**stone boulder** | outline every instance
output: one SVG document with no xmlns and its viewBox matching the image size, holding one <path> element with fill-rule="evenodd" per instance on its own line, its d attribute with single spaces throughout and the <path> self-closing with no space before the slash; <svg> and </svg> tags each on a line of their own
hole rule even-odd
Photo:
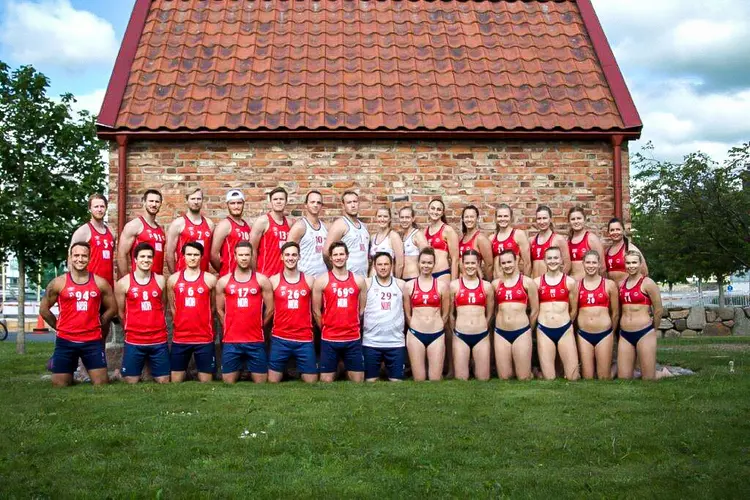
<svg viewBox="0 0 750 500">
<path fill-rule="evenodd" d="M 674 328 L 674 326 L 673 322 L 668 319 L 663 318 L 660 323 L 659 328 L 661 330 L 668 330 Z"/>
<path fill-rule="evenodd" d="M 674 328 L 680 331 L 687 329 L 687 320 L 685 319 L 678 319 L 674 321 Z"/>
<path fill-rule="evenodd" d="M 707 310 L 706 311 L 706 320 L 709 324 L 710 323 L 716 322 L 719 316 L 716 310 L 709 309 Z"/>
<path fill-rule="evenodd" d="M 717 337 L 720 336 L 730 336 L 732 332 L 728 327 L 720 323 L 710 323 L 705 326 L 702 331 L 702 335 L 705 336 Z"/>
<path fill-rule="evenodd" d="M 701 305 L 695 305 L 690 308 L 690 311 L 686 323 L 688 328 L 695 330 L 702 330 L 706 325 L 706 316 L 705 307 Z"/>
<path fill-rule="evenodd" d="M 695 337 L 699 336 L 699 332 L 691 329 L 686 329 L 681 332 L 681 336 L 684 337 Z"/>
<path fill-rule="evenodd" d="M 734 318 L 735 310 L 734 308 L 730 307 L 722 307 L 717 310 L 718 314 L 722 321 L 724 321 L 729 320 Z"/>
<path fill-rule="evenodd" d="M 726 320 L 722 321 L 722 324 L 730 328 L 730 329 L 734 326 L 735 322 L 734 320 Z"/>
<path fill-rule="evenodd" d="M 676 338 L 681 336 L 680 332 L 676 330 L 672 329 L 668 329 L 664 334 L 664 338 Z"/>
<path fill-rule="evenodd" d="M 681 319 L 686 319 L 691 311 L 688 309 L 677 309 L 675 310 L 671 310 L 669 311 L 669 315 L 670 319 L 674 320 Z"/>
<path fill-rule="evenodd" d="M 744 336 L 750 336 L 750 318 L 744 313 L 742 309 L 738 308 L 735 309 L 734 324 L 731 330 L 733 335 Z"/>
<path fill-rule="evenodd" d="M 744 312 L 747 318 L 750 318 L 750 306 L 744 308 Z"/>
</svg>

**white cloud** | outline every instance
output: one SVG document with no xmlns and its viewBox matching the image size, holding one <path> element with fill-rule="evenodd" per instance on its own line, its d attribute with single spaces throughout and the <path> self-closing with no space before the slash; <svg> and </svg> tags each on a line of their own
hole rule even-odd
<svg viewBox="0 0 750 500">
<path fill-rule="evenodd" d="M 78 96 L 75 96 L 77 102 L 72 105 L 74 111 L 86 110 L 95 116 L 99 113 L 106 91 L 105 89 L 98 89 L 91 93 Z"/>
<path fill-rule="evenodd" d="M 109 66 L 116 56 L 119 46 L 113 26 L 107 21 L 85 10 L 75 10 L 69 0 L 42 0 L 41 2 L 27 1 L 15 1 L 7 2 L 7 13 L 0 26 L 0 40 L 18 64 L 42 64 L 53 65 L 72 70 L 103 64 Z"/>
</svg>

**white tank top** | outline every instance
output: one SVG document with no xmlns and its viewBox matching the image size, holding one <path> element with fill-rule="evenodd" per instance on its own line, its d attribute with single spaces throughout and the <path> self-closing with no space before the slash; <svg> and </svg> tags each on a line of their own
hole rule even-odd
<svg viewBox="0 0 750 500">
<path fill-rule="evenodd" d="M 317 230 L 303 217 L 303 220 L 307 227 L 305 232 L 299 243 L 300 247 L 300 258 L 298 264 L 299 270 L 305 274 L 316 278 L 319 276 L 328 272 L 328 270 L 323 259 L 322 252 L 327 236 L 327 230 L 322 222 Z"/>
<path fill-rule="evenodd" d="M 369 234 L 364 224 L 358 218 L 359 227 L 356 227 L 347 217 L 343 217 L 348 226 L 348 230 L 341 239 L 346 245 L 349 251 L 349 255 L 347 263 L 347 269 L 355 274 L 363 276 L 367 276 L 368 263 Z"/>
<path fill-rule="evenodd" d="M 384 286 L 379 283 L 377 277 L 373 277 L 372 282 L 367 292 L 367 300 L 363 318 L 363 345 L 368 347 L 387 348 L 401 347 L 405 346 L 404 325 L 403 295 L 395 279 L 391 277 L 389 286 Z"/>
<path fill-rule="evenodd" d="M 417 257 L 419 254 L 419 249 L 415 243 L 413 239 L 418 230 L 417 228 L 414 228 L 404 241 L 404 256 L 413 257 Z"/>
<path fill-rule="evenodd" d="M 387 253 L 393 258 L 395 258 L 395 253 L 393 250 L 390 239 L 390 230 L 388 234 L 381 243 L 375 244 L 375 237 L 373 237 L 372 242 L 370 249 L 370 258 L 374 258 L 375 255 L 382 252 Z"/>
</svg>

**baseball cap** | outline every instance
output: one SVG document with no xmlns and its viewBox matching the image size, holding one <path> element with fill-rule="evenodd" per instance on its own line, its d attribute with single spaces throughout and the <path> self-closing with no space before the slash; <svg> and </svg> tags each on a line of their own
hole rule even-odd
<svg viewBox="0 0 750 500">
<path fill-rule="evenodd" d="M 232 189 L 226 193 L 226 202 L 239 199 L 244 201 L 245 199 L 244 195 L 243 194 L 240 190 L 236 189 Z"/>
</svg>

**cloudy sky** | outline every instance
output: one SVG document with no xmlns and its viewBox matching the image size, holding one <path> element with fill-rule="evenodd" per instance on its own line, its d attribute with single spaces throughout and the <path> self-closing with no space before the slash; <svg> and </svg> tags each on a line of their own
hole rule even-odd
<svg viewBox="0 0 750 500">
<path fill-rule="evenodd" d="M 658 158 L 677 160 L 689 152 L 701 150 L 720 160 L 731 146 L 750 140 L 750 3 L 727 0 L 593 0 L 596 9 L 634 98 L 644 123 L 643 139 L 635 147 L 653 141 Z M 52 80 L 52 94 L 70 92 L 77 96 L 81 107 L 98 112 L 134 0 L 0 0 L 0 59 L 12 65 L 32 64 Z"/>
</svg>

